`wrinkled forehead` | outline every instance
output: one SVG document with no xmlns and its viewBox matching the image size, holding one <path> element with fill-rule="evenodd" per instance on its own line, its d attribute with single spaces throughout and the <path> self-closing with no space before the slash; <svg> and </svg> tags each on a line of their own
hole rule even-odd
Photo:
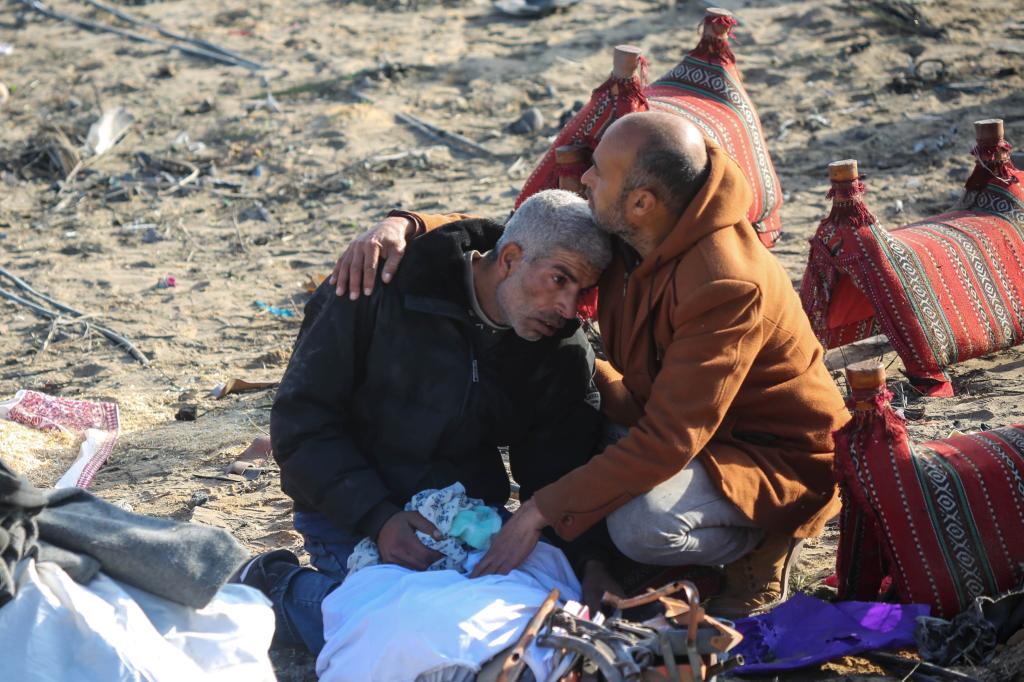
<svg viewBox="0 0 1024 682">
<path fill-rule="evenodd" d="M 581 253 L 570 249 L 557 248 L 547 252 L 536 255 L 532 260 L 533 267 L 547 271 L 554 271 L 559 272 L 567 277 L 573 282 L 584 288 L 593 286 L 602 272 Z"/>
</svg>

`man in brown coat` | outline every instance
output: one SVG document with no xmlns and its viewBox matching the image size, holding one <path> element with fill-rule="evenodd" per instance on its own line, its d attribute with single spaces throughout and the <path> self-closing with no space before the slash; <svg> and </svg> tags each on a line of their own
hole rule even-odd
<svg viewBox="0 0 1024 682">
<path fill-rule="evenodd" d="M 767 608 L 785 595 L 786 575 L 799 539 L 817 535 L 840 507 L 832 477 L 833 432 L 848 418 L 841 396 L 823 364 L 821 350 L 784 268 L 761 244 L 745 216 L 752 193 L 737 163 L 689 123 L 669 114 L 650 112 L 626 116 L 609 128 L 594 153 L 594 166 L 582 177 L 598 225 L 619 238 L 616 256 L 599 281 L 599 323 L 608 359 L 597 374 L 603 410 L 614 424 L 611 444 L 589 462 L 538 491 L 504 526 L 475 573 L 508 572 L 526 557 L 547 525 L 568 541 L 605 518 L 618 549 L 640 562 L 664 565 L 726 564 L 726 589 L 709 604 L 709 611 L 730 617 Z M 339 260 L 339 295 L 363 263 L 360 257 Z M 437 216 L 412 216 L 415 228 L 430 229 L 445 218 Z M 386 271 L 395 268 L 392 240 L 385 239 Z M 380 238 L 369 234 L 362 245 L 379 250 Z"/>
</svg>

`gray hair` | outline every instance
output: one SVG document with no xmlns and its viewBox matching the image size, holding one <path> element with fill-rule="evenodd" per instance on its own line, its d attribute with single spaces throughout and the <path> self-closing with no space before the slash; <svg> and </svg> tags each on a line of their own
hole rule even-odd
<svg viewBox="0 0 1024 682">
<path fill-rule="evenodd" d="M 535 194 L 523 202 L 507 222 L 503 233 L 492 252 L 496 255 L 507 244 L 516 242 L 522 249 L 527 260 L 560 250 L 580 254 L 591 265 L 600 270 L 608 266 L 612 256 L 610 241 L 607 235 L 598 229 L 586 201 L 572 192 L 561 190 L 546 190 Z"/>
</svg>

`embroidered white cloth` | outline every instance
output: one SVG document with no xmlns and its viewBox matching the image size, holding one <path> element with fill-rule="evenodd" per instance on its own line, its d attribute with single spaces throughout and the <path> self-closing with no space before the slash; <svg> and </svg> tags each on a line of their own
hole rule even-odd
<svg viewBox="0 0 1024 682">
<path fill-rule="evenodd" d="M 561 601 L 580 599 L 580 586 L 561 550 L 541 542 L 519 568 L 504 576 L 493 575 L 472 579 L 453 570 L 418 572 L 390 564 L 368 567 L 349 578 L 323 601 L 325 645 L 317 660 L 317 672 L 322 682 L 447 682 L 473 679 L 484 663 L 515 642 L 552 588 L 559 588 Z M 531 644 L 526 653 L 527 662 L 537 679 L 546 679 L 554 651 Z M 466 562 L 468 570 L 484 555 L 475 551 Z"/>
<path fill-rule="evenodd" d="M 101 573 L 87 585 L 76 584 L 57 564 L 26 559 L 16 567 L 17 596 L 0 609 L 0 648 L 10 655 L 4 656 L 2 679 L 23 682 L 50 682 L 56 680 L 99 682 L 273 682 L 276 678 L 267 652 L 276 626 L 269 601 L 259 591 L 237 583 L 224 586 L 204 609 L 195 610 L 116 581 Z"/>
<path fill-rule="evenodd" d="M 474 498 L 468 497 L 462 484 L 457 482 L 443 489 L 430 489 L 422 491 L 413 496 L 405 506 L 405 511 L 416 511 L 437 527 L 444 537 L 441 541 L 417 530 L 416 535 L 425 546 L 438 551 L 444 556 L 429 567 L 428 570 L 464 570 L 464 564 L 469 552 L 467 546 L 461 539 L 449 536 L 453 523 L 460 512 L 473 510 L 484 505 L 484 501 Z M 380 555 L 376 544 L 369 538 L 364 538 L 355 547 L 347 562 L 348 576 L 366 567 L 380 564 Z M 495 531 L 501 527 L 499 522 Z"/>
<path fill-rule="evenodd" d="M 0 419 L 8 420 L 41 430 L 61 430 L 82 439 L 78 457 L 53 487 L 59 488 L 72 487 L 87 488 L 97 471 L 109 457 L 118 439 L 120 426 L 118 406 L 114 403 L 85 401 L 49 395 L 30 390 L 19 390 L 13 399 L 0 402 Z"/>
</svg>

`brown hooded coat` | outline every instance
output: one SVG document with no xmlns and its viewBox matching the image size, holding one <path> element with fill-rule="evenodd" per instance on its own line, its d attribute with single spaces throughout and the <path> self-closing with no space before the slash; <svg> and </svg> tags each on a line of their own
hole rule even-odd
<svg viewBox="0 0 1024 682">
<path fill-rule="evenodd" d="M 630 427 L 627 435 L 585 464 L 535 493 L 534 499 L 543 515 L 563 539 L 572 539 L 634 497 L 641 495 L 675 474 L 698 455 L 715 484 L 748 517 L 766 531 L 804 537 L 816 535 L 840 507 L 832 472 L 833 432 L 849 419 L 842 397 L 822 361 L 823 350 L 812 331 L 790 279 L 776 258 L 761 244 L 745 215 L 753 195 L 740 169 L 718 146 L 707 140 L 710 170 L 708 179 L 664 242 L 630 271 L 625 253 L 619 253 L 600 279 L 599 321 L 606 352 L 613 367 L 602 366 L 598 379 L 606 414 Z M 430 230 L 445 218 L 420 215 L 421 225 Z"/>
</svg>

